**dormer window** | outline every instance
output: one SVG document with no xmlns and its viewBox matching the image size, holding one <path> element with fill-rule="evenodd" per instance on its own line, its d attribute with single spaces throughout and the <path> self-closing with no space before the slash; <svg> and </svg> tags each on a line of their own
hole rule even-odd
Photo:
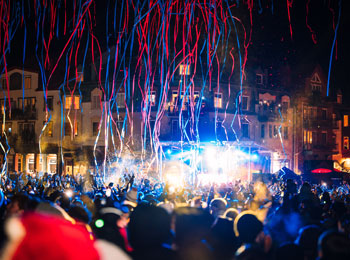
<svg viewBox="0 0 350 260">
<path fill-rule="evenodd" d="M 188 64 L 181 64 L 179 67 L 179 75 L 190 75 L 190 68 Z"/>
<path fill-rule="evenodd" d="M 80 109 L 80 97 L 78 96 L 66 96 L 65 101 L 65 109 L 72 109 L 70 108 L 76 109 Z"/>
<path fill-rule="evenodd" d="M 116 98 L 117 104 L 117 106 L 120 108 L 125 108 L 125 93 L 122 92 L 117 94 L 117 100 Z"/>
<path fill-rule="evenodd" d="M 321 85 L 317 84 L 311 84 L 311 87 L 312 91 L 319 92 L 321 92 Z"/>
<path fill-rule="evenodd" d="M 261 74 L 256 74 L 256 83 L 259 84 L 263 84 L 263 75 Z"/>
</svg>

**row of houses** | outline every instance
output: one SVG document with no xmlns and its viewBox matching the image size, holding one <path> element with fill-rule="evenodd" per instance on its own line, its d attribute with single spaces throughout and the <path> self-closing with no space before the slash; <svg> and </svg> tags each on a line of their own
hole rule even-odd
<svg viewBox="0 0 350 260">
<path fill-rule="evenodd" d="M 0 102 L 2 109 L 2 134 L 1 141 L 4 148 L 1 155 L 2 164 L 6 160 L 9 171 L 65 173 L 72 174 L 83 173 L 117 154 L 123 149 L 129 149 L 136 157 L 151 153 L 155 149 L 163 154 L 166 149 L 176 149 L 179 145 L 195 143 L 214 143 L 224 146 L 237 147 L 258 155 L 261 161 L 249 164 L 249 172 L 275 172 L 285 166 L 299 173 L 304 172 L 308 166 L 317 168 L 315 162 L 334 162 L 337 169 L 343 171 L 350 170 L 349 138 L 350 134 L 349 123 L 350 108 L 345 103 L 340 92 L 331 97 L 327 97 L 326 80 L 320 67 L 316 66 L 303 78 L 301 87 L 284 90 L 268 87 L 266 83 L 267 73 L 259 68 L 249 75 L 252 79 L 249 84 L 237 85 L 222 82 L 219 86 L 214 84 L 203 91 L 202 84 L 194 82 L 189 89 L 185 87 L 186 78 L 190 78 L 191 74 L 190 68 L 180 65 L 175 82 L 171 84 L 166 94 L 158 87 L 151 87 L 146 95 L 137 97 L 127 101 L 127 91 L 121 87 L 113 100 L 107 99 L 95 76 L 81 72 L 75 82 L 78 86 L 73 90 L 59 85 L 43 89 L 38 72 L 20 68 L 9 69 L 6 75 L 1 76 L 1 85 Z M 152 146 L 152 141 L 157 141 L 157 146 Z"/>
</svg>

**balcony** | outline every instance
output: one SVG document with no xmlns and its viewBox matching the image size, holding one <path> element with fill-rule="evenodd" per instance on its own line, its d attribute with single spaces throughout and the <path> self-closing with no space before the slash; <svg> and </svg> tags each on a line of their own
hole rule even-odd
<svg viewBox="0 0 350 260">
<path fill-rule="evenodd" d="M 258 116 L 258 120 L 261 122 L 276 121 L 280 121 L 281 119 L 280 114 L 278 112 L 271 109 L 264 109 L 261 105 L 260 107 L 259 105 L 257 114 Z"/>
<path fill-rule="evenodd" d="M 304 150 L 309 151 L 314 150 L 331 151 L 336 150 L 337 148 L 337 144 L 333 143 L 323 143 L 325 144 L 320 143 L 317 143 L 313 144 L 304 144 L 303 146 Z"/>
<path fill-rule="evenodd" d="M 12 120 L 36 120 L 37 118 L 37 112 L 36 108 L 32 108 L 28 107 L 29 108 L 25 108 L 24 111 L 21 109 L 15 108 L 11 109 L 11 118 L 8 116 L 10 115 L 9 111 L 6 111 L 6 118 Z"/>
<path fill-rule="evenodd" d="M 303 121 L 303 124 L 304 128 L 321 128 L 325 129 L 325 128 L 329 129 L 330 128 L 337 129 L 338 127 L 338 123 L 332 119 L 324 119 L 316 118 L 314 119 L 307 119 Z"/>
</svg>

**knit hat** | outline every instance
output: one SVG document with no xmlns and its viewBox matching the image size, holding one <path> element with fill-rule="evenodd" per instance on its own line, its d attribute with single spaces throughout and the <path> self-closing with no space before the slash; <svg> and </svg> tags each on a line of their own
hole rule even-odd
<svg viewBox="0 0 350 260">
<path fill-rule="evenodd" d="M 94 242 L 92 238 L 85 228 L 79 225 L 75 225 L 65 219 L 56 217 L 52 215 L 41 215 L 33 213 L 25 215 L 20 218 L 10 218 L 6 225 L 6 232 L 9 238 L 9 242 L 3 259 L 22 260 L 39 260 L 43 259 L 58 260 L 63 259 L 70 260 L 77 259 L 96 260 L 100 259 L 98 252 L 94 247 Z"/>
<path fill-rule="evenodd" d="M 133 188 L 126 194 L 125 201 L 122 203 L 125 205 L 129 205 L 133 207 L 136 207 L 137 205 L 138 193 L 137 188 Z"/>
<path fill-rule="evenodd" d="M 249 211 L 247 211 L 239 214 L 236 218 L 234 222 L 234 230 L 236 234 L 243 243 L 254 243 L 256 238 L 258 235 L 263 229 L 263 225 L 253 213 Z"/>
</svg>

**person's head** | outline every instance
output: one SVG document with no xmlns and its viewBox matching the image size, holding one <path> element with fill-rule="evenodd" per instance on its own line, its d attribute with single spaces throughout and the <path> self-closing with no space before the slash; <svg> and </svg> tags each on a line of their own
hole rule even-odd
<svg viewBox="0 0 350 260">
<path fill-rule="evenodd" d="M 317 255 L 317 245 L 319 237 L 321 234 L 321 228 L 315 225 L 310 225 L 304 227 L 299 230 L 299 234 L 295 242 L 303 251 L 306 259 L 315 259 Z"/>
<path fill-rule="evenodd" d="M 85 207 L 78 205 L 73 205 L 69 208 L 68 213 L 69 215 L 76 220 L 86 224 L 90 223 L 91 219 L 91 214 Z"/>
<path fill-rule="evenodd" d="M 95 219 L 93 220 L 92 227 L 94 233 L 97 239 L 100 239 L 108 241 L 118 246 L 124 250 L 126 250 L 125 242 L 120 232 L 119 227 L 119 223 L 123 217 L 123 212 L 117 208 L 111 207 L 102 207 L 97 213 Z"/>
<path fill-rule="evenodd" d="M 233 222 L 239 214 L 238 210 L 233 208 L 230 208 L 226 210 L 224 214 L 224 217 L 227 218 L 232 219 Z"/>
<path fill-rule="evenodd" d="M 10 203 L 7 205 L 6 214 L 7 217 L 23 214 L 23 212 L 27 210 L 29 205 L 29 202 L 30 200 L 28 196 L 23 194 L 16 194 L 10 199 Z"/>
<path fill-rule="evenodd" d="M 214 199 L 210 202 L 210 206 L 209 204 L 211 214 L 215 217 L 218 217 L 224 214 L 226 210 L 227 202 L 222 198 L 217 198 L 215 199 Z"/>
<path fill-rule="evenodd" d="M 348 237 L 344 234 L 331 230 L 333 231 L 327 231 L 322 234 L 319 239 L 318 244 L 318 254 L 320 259 L 323 260 L 331 260 L 335 259 L 340 260 L 350 259 L 350 241 Z"/>
<path fill-rule="evenodd" d="M 189 207 L 181 207 L 175 209 L 174 213 L 175 221 L 175 242 L 178 247 L 189 246 L 194 243 L 196 243 L 205 239 L 206 239 L 210 231 L 210 228 L 213 221 L 213 217 L 206 211 L 202 210 L 204 209 Z"/>
<path fill-rule="evenodd" d="M 308 194 L 312 192 L 311 190 L 311 186 L 308 182 L 304 182 L 306 183 L 303 183 L 300 189 L 300 194 Z"/>
<path fill-rule="evenodd" d="M 170 237 L 170 216 L 165 209 L 153 205 L 141 203 L 133 211 L 130 216 L 130 221 L 128 227 L 128 231 L 130 243 L 135 250 L 140 250 L 151 247 L 155 247 L 160 246 L 167 241 Z"/>
<path fill-rule="evenodd" d="M 252 212 L 247 211 L 239 214 L 236 218 L 234 222 L 234 228 L 236 235 L 237 236 L 238 236 L 242 243 L 254 243 L 259 234 L 259 233 L 263 231 L 263 225 Z"/>
</svg>

